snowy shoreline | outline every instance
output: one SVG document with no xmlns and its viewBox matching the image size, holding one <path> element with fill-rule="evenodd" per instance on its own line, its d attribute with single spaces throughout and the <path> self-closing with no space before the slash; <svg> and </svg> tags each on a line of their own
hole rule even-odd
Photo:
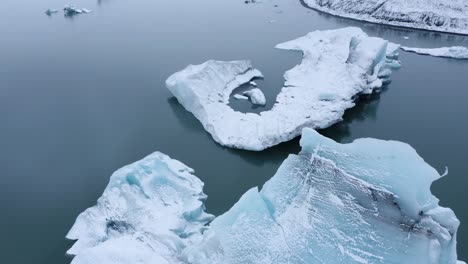
<svg viewBox="0 0 468 264">
<path fill-rule="evenodd" d="M 390 5 L 387 18 L 382 10 L 390 1 L 393 5 L 400 0 L 388 1 L 372 1 L 366 0 L 356 3 L 351 0 L 342 1 L 338 0 L 323 1 L 321 0 L 299 0 L 304 7 L 331 15 L 354 20 L 376 24 L 411 29 L 415 29 L 434 32 L 462 35 L 468 35 L 468 17 L 463 15 L 468 13 L 468 6 L 460 7 L 463 5 L 451 8 L 454 10 L 425 10 L 424 9 L 431 4 L 435 5 L 438 2 L 434 0 L 421 0 L 415 1 L 416 5 L 420 3 L 421 7 L 414 7 L 410 3 L 407 12 L 400 12 L 402 7 L 406 7 L 404 3 L 400 3 L 397 9 L 392 10 Z M 445 17 L 437 14 L 437 11 L 446 11 Z M 382 12 L 376 15 L 376 11 Z M 455 22 L 456 27 L 452 27 Z M 458 10 L 464 8 L 464 11 Z M 424 10 L 424 12 L 420 12 L 420 10 Z"/>
</svg>

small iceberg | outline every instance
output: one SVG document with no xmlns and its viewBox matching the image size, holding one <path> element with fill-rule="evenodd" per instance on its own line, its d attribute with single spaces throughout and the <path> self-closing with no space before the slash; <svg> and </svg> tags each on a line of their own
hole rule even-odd
<svg viewBox="0 0 468 264">
<path fill-rule="evenodd" d="M 201 264 L 230 263 L 234 264 L 251 263 L 308 263 L 312 264 L 369 263 L 391 263 L 412 264 L 416 263 L 457 264 L 456 237 L 459 222 L 452 210 L 438 206 L 438 199 L 430 193 L 431 183 L 441 177 L 434 168 L 430 166 L 408 145 L 400 142 L 371 139 L 359 139 L 349 144 L 339 144 L 310 129 L 304 129 L 301 141 L 302 151 L 297 155 L 290 155 L 283 163 L 276 173 L 260 190 L 253 188 L 244 194 L 231 209 L 211 222 L 201 241 L 184 250 L 188 263 Z"/>
<path fill-rule="evenodd" d="M 84 14 L 92 12 L 91 10 L 84 8 L 79 8 L 74 5 L 69 5 L 71 4 L 67 5 L 63 8 L 63 9 L 65 16 L 73 16 L 79 14 Z"/>
<path fill-rule="evenodd" d="M 250 99 L 246 96 L 239 94 L 235 94 L 233 97 L 238 100 L 247 100 Z"/>
<path fill-rule="evenodd" d="M 456 239 L 459 222 L 452 210 L 439 206 L 438 200 L 430 191 L 431 183 L 442 177 L 408 145 L 400 142 L 371 139 L 360 139 L 348 144 L 341 144 L 322 136 L 314 130 L 305 128 L 301 140 L 302 151 L 297 155 L 291 154 L 283 163 L 276 173 L 259 191 L 256 187 L 246 192 L 232 208 L 222 215 L 215 218 L 205 212 L 203 183 L 193 175 L 193 170 L 178 161 L 158 152 L 115 172 L 97 204 L 80 214 L 67 237 L 77 241 L 68 253 L 75 256 L 71 264 L 152 264 L 156 263 L 171 264 L 265 264 L 269 263 L 286 264 L 394 263 L 409 264 L 421 263 L 442 264 L 457 264 Z"/>
<path fill-rule="evenodd" d="M 351 27 L 336 30 L 314 31 L 303 37 L 277 45 L 278 49 L 302 51 L 303 55 L 302 62 L 285 73 L 284 77 L 286 81 L 280 92 L 272 109 L 259 114 L 235 112 L 229 105 L 229 98 L 233 90 L 243 84 L 247 84 L 254 79 L 262 76 L 261 72 L 253 67 L 249 61 L 208 61 L 199 65 L 190 65 L 166 79 L 166 86 L 182 105 L 200 121 L 207 132 L 211 134 L 214 140 L 222 145 L 235 148 L 259 151 L 299 136 L 303 127 L 310 127 L 315 129 L 326 128 L 341 120 L 345 110 L 354 106 L 354 99 L 362 94 L 369 94 L 379 90 L 383 85 L 389 82 L 392 70 L 399 67 L 398 54 L 399 46 L 383 39 L 367 36 L 361 29 Z"/>
<path fill-rule="evenodd" d="M 49 16 L 54 15 L 52 14 L 58 13 L 58 11 L 54 9 L 47 9 L 45 12 L 46 15 Z"/>
<path fill-rule="evenodd" d="M 468 48 L 460 46 L 447 47 L 435 48 L 420 48 L 408 47 L 402 46 L 401 49 L 408 52 L 412 52 L 423 55 L 428 55 L 436 57 L 441 57 L 459 59 L 468 59 Z"/>
<path fill-rule="evenodd" d="M 415 1 L 399 0 L 362 0 L 358 1 L 354 0 L 301 0 L 305 5 L 311 8 L 337 16 L 375 23 L 436 31 L 463 34 L 468 34 L 468 5 L 466 0 L 441 1 L 439 0 L 419 0 Z"/>
<path fill-rule="evenodd" d="M 243 95 L 249 98 L 253 105 L 265 105 L 266 103 L 266 99 L 262 91 L 258 88 L 255 88 L 244 92 Z"/>
</svg>

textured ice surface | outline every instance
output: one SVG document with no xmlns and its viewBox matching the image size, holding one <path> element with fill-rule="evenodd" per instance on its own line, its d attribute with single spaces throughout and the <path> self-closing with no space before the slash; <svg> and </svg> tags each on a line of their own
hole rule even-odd
<svg viewBox="0 0 468 264">
<path fill-rule="evenodd" d="M 338 16 L 350 18 L 383 24 L 438 31 L 464 34 L 468 34 L 468 0 L 450 0 L 446 1 L 442 0 L 376 0 L 301 0 L 309 7 Z"/>
<path fill-rule="evenodd" d="M 192 175 L 192 170 L 181 163 L 157 152 L 114 173 L 106 190 L 95 206 L 80 214 L 67 237 L 78 240 L 68 253 L 76 256 L 72 264 L 189 264 L 272 264 L 303 264 L 380 263 L 411 264 L 456 264 L 456 235 L 459 222 L 450 209 L 440 207 L 437 200 L 430 192 L 431 183 L 441 177 L 408 145 L 400 142 L 371 139 L 360 139 L 348 144 L 340 144 L 322 136 L 312 129 L 305 129 L 301 140 L 302 150 L 298 155 L 290 155 L 275 174 L 260 191 L 256 188 L 247 191 L 231 209 L 208 224 L 214 218 L 204 212 L 202 182 Z"/>
<path fill-rule="evenodd" d="M 397 51 L 399 46 L 379 38 L 369 37 L 359 28 L 343 28 L 343 29 L 312 32 L 303 37 L 277 45 L 279 49 L 302 51 L 303 57 L 301 63 L 285 73 L 285 84 L 276 98 L 276 102 L 272 109 L 259 114 L 237 112 L 228 105 L 230 95 L 234 89 L 262 75 L 259 71 L 253 68 L 249 61 L 208 61 L 199 65 L 191 65 L 169 77 L 166 81 L 166 86 L 184 107 L 195 115 L 216 142 L 229 147 L 253 150 L 262 150 L 298 136 L 304 127 L 325 128 L 341 120 L 344 111 L 354 106 L 354 99 L 361 94 L 368 94 L 379 89 L 388 81 L 393 68 L 399 67 Z"/>
<path fill-rule="evenodd" d="M 244 92 L 243 95 L 247 96 L 253 104 L 258 105 L 265 105 L 266 103 L 266 99 L 262 91 L 258 88 L 254 88 Z"/>
<path fill-rule="evenodd" d="M 459 223 L 451 209 L 439 207 L 437 199 L 430 192 L 430 184 L 440 177 L 436 170 L 429 166 L 409 145 L 399 142 L 370 139 L 361 139 L 349 144 L 340 144 L 322 136 L 312 129 L 305 129 L 301 140 L 302 152 L 298 155 L 290 155 L 281 166 L 275 176 L 268 181 L 259 192 L 257 188 L 250 189 L 229 211 L 215 219 L 205 233 L 203 241 L 188 248 L 184 251 L 189 263 L 209 264 L 214 263 L 232 264 L 253 263 L 390 263 L 406 264 L 423 263 L 456 264 L 456 234 Z"/>
<path fill-rule="evenodd" d="M 438 57 L 442 57 L 460 59 L 468 59 L 468 48 L 460 46 L 447 47 L 435 48 L 420 48 L 408 47 L 402 46 L 401 49 L 405 51 L 419 53 L 417 54 L 428 55 Z"/>
<path fill-rule="evenodd" d="M 139 161 L 120 169 L 113 174 L 107 187 L 95 206 L 88 209 L 80 214 L 72 228 L 67 235 L 67 239 L 78 240 L 67 253 L 76 256 L 73 260 L 72 264 L 134 264 L 138 263 L 163 264 L 181 263 L 179 253 L 184 247 L 199 235 L 204 227 L 214 217 L 204 212 L 204 201 L 206 197 L 202 191 L 203 183 L 192 174 L 193 170 L 176 160 L 171 159 L 162 153 L 156 152 Z"/>
</svg>

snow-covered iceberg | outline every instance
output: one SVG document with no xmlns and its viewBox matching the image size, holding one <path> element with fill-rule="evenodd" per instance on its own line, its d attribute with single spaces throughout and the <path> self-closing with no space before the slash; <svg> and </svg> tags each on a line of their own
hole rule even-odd
<svg viewBox="0 0 468 264">
<path fill-rule="evenodd" d="M 58 10 L 52 9 L 47 9 L 45 12 L 45 13 L 47 16 L 51 16 L 56 13 L 58 13 Z"/>
<path fill-rule="evenodd" d="M 348 144 L 339 144 L 310 129 L 305 129 L 301 140 L 302 150 L 299 155 L 290 155 L 281 166 L 275 176 L 268 181 L 259 192 L 257 188 L 250 189 L 229 211 L 215 219 L 204 234 L 204 241 L 184 250 L 189 263 L 240 263 L 397 263 L 402 264 L 425 263 L 455 264 L 457 260 L 456 247 L 456 235 L 459 222 L 451 209 L 438 206 L 438 199 L 430 193 L 430 184 L 441 176 L 430 166 L 408 145 L 400 142 L 371 139 L 360 139 Z"/>
<path fill-rule="evenodd" d="M 436 57 L 441 57 L 459 59 L 468 59 L 468 48 L 460 46 L 447 47 L 435 48 L 418 48 L 401 46 L 401 49 L 405 51 L 412 52 L 424 55 L 428 55 Z"/>
<path fill-rule="evenodd" d="M 300 0 L 307 6 L 314 9 L 334 15 L 344 17 L 376 23 L 429 30 L 462 34 L 468 34 L 468 0 L 452 0 L 448 1 L 432 0 L 413 0 L 409 1 L 405 0 Z"/>
<path fill-rule="evenodd" d="M 342 29 L 312 32 L 303 37 L 277 45 L 275 48 L 301 51 L 304 55 L 301 63 L 285 73 L 284 77 L 286 81 L 272 109 L 258 114 L 237 112 L 228 105 L 231 94 L 235 88 L 261 76 L 260 71 L 254 69 L 249 61 L 208 61 L 199 65 L 191 65 L 169 77 L 166 81 L 166 86 L 182 105 L 195 116 L 218 143 L 230 147 L 251 150 L 262 150 L 298 136 L 304 127 L 325 128 L 341 120 L 345 110 L 354 106 L 354 99 L 361 94 L 368 94 L 376 91 L 389 81 L 392 69 L 399 66 L 397 51 L 399 45 L 391 44 L 381 38 L 369 37 L 360 28 L 344 28 Z"/>
<path fill-rule="evenodd" d="M 65 17 L 66 16 L 71 16 L 69 17 L 79 14 L 86 14 L 92 12 L 91 10 L 84 8 L 78 8 L 77 6 L 68 4 L 63 9 Z"/>
<path fill-rule="evenodd" d="M 87 210 L 79 216 L 67 238 L 79 239 L 68 253 L 76 256 L 72 264 L 133 264 L 137 263 L 232 264 L 292 264 L 387 263 L 410 264 L 420 263 L 437 264 L 457 264 L 456 238 L 459 221 L 451 210 L 438 206 L 438 200 L 430 192 L 430 184 L 441 176 L 408 145 L 400 142 L 371 139 L 360 139 L 348 144 L 340 144 L 322 136 L 312 129 L 304 129 L 301 141 L 302 151 L 297 155 L 290 155 L 275 174 L 260 190 L 253 188 L 245 193 L 231 209 L 211 222 L 212 216 L 204 213 L 202 183 L 192 175 L 192 169 L 160 153 L 153 154 L 142 160 L 119 170 L 112 176 L 109 185 L 97 205 Z"/>
<path fill-rule="evenodd" d="M 180 253 L 185 246 L 200 235 L 206 224 L 214 218 L 204 212 L 204 201 L 206 197 L 203 193 L 203 183 L 192 174 L 193 170 L 176 160 L 171 159 L 162 153 L 156 152 L 139 161 L 120 169 L 113 174 L 107 187 L 95 206 L 88 209 L 79 215 L 75 223 L 67 235 L 67 239 L 78 240 L 67 253 L 74 256 L 72 264 L 133 264 L 137 263 L 146 264 L 173 264 L 180 263 Z"/>
</svg>

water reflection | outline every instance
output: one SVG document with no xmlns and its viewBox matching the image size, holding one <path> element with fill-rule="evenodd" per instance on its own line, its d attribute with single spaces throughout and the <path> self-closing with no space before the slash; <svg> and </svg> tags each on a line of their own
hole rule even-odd
<svg viewBox="0 0 468 264">
<path fill-rule="evenodd" d="M 167 99 L 167 101 L 174 115 L 179 122 L 180 125 L 186 130 L 191 132 L 192 133 L 196 133 L 198 134 L 205 133 L 205 131 L 201 123 L 197 120 L 193 114 L 187 111 L 178 101 L 175 97 L 171 97 Z"/>
<path fill-rule="evenodd" d="M 377 119 L 377 112 L 380 101 L 381 94 L 387 90 L 385 86 L 380 93 L 372 94 L 373 95 L 362 96 L 356 101 L 356 105 L 352 108 L 346 110 L 342 121 L 335 124 L 330 127 L 325 129 L 319 130 L 319 133 L 336 141 L 341 143 L 348 142 L 353 138 L 352 131 L 350 127 L 353 122 L 375 122 Z"/>
<path fill-rule="evenodd" d="M 113 0 L 97 0 L 97 5 L 99 6 L 103 6 L 101 5 L 106 4 L 112 1 Z"/>
</svg>

